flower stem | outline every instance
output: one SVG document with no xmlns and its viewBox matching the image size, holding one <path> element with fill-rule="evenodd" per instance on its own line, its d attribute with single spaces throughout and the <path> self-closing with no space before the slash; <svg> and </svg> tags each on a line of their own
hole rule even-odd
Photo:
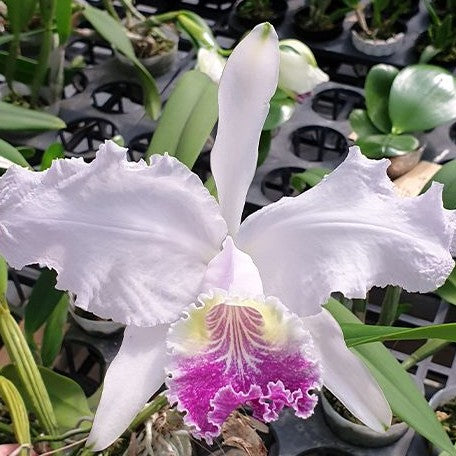
<svg viewBox="0 0 456 456">
<path fill-rule="evenodd" d="M 388 326 L 393 324 L 397 317 L 397 313 L 401 294 L 402 290 L 400 286 L 393 286 L 389 285 L 386 289 L 385 295 L 381 306 L 381 310 L 377 325 Z"/>
<path fill-rule="evenodd" d="M 162 395 L 158 395 L 157 397 L 153 399 L 150 403 L 146 405 L 142 411 L 138 413 L 138 414 L 129 426 L 129 430 L 132 431 L 147 420 L 150 416 L 162 409 L 168 402 L 166 397 Z"/>
<path fill-rule="evenodd" d="M 437 339 L 430 339 L 423 345 L 414 352 L 407 358 L 401 364 L 404 369 L 408 370 L 424 359 L 436 353 L 447 346 L 450 342 L 445 340 Z"/>
</svg>

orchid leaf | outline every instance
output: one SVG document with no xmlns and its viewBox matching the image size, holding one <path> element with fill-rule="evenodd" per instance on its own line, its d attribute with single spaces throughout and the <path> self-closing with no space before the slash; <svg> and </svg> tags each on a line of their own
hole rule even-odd
<svg viewBox="0 0 456 456">
<path fill-rule="evenodd" d="M 332 171 L 326 168 L 325 168 L 311 168 L 301 173 L 292 174 L 290 181 L 291 186 L 295 189 L 300 193 L 309 187 L 313 187 L 319 183 L 324 177 Z"/>
<path fill-rule="evenodd" d="M 84 16 L 92 25 L 101 36 L 132 62 L 138 72 L 138 76 L 142 84 L 145 96 L 145 108 L 148 114 L 155 120 L 159 118 L 161 107 L 160 95 L 155 80 L 148 71 L 138 59 L 135 54 L 133 46 L 129 39 L 123 26 L 105 11 L 96 8 L 86 4 L 83 12 Z"/>
<path fill-rule="evenodd" d="M 388 340 L 414 340 L 434 338 L 451 341 L 456 341 L 456 323 L 433 325 L 415 328 L 405 328 L 386 326 L 350 324 L 341 324 L 347 346 L 351 347 L 372 342 Z"/>
<path fill-rule="evenodd" d="M 395 135 L 389 134 L 387 135 L 374 135 L 358 138 L 356 143 L 360 148 L 363 154 L 369 158 L 374 159 L 404 155 L 415 150 L 419 147 L 420 143 L 418 139 L 411 135 Z"/>
<path fill-rule="evenodd" d="M 267 157 L 269 153 L 271 144 L 272 136 L 271 131 L 269 130 L 262 130 L 259 143 L 258 150 L 258 156 L 257 167 L 261 166 L 263 164 Z"/>
<path fill-rule="evenodd" d="M 384 133 L 390 133 L 392 125 L 388 108 L 390 91 L 394 80 L 400 71 L 392 65 L 380 64 L 372 67 L 367 75 L 365 83 L 365 97 L 368 116 L 375 126 Z"/>
<path fill-rule="evenodd" d="M 16 164 L 25 167 L 30 167 L 30 166 L 22 154 L 14 147 L 4 140 L 0 139 L 0 167 L 5 169 L 14 164 Z"/>
<path fill-rule="evenodd" d="M 456 118 L 456 84 L 454 76 L 445 69 L 433 65 L 420 64 L 407 67 L 397 75 L 391 87 L 389 102 L 389 113 L 393 126 L 392 131 L 396 134 L 428 130 Z"/>
<path fill-rule="evenodd" d="M 382 133 L 380 130 L 378 130 L 369 118 L 366 110 L 358 109 L 354 109 L 350 114 L 349 119 L 351 127 L 356 134 L 358 138 L 361 138 L 372 135 L 378 135 Z"/>
<path fill-rule="evenodd" d="M 439 288 L 435 292 L 438 296 L 446 301 L 451 304 L 456 305 L 456 268 L 454 268 L 451 273 L 447 278 L 444 284 Z"/>
<path fill-rule="evenodd" d="M 59 301 L 51 313 L 48 319 L 45 327 L 41 349 L 41 359 L 44 366 L 51 367 L 55 359 L 60 351 L 63 340 L 65 324 L 67 320 L 69 300 L 68 295 L 64 294 Z"/>
<path fill-rule="evenodd" d="M 279 88 L 270 101 L 270 106 L 268 115 L 263 126 L 263 130 L 272 130 L 276 128 L 287 121 L 291 118 L 295 110 L 296 102 L 287 96 L 284 96 L 284 94 Z"/>
<path fill-rule="evenodd" d="M 69 378 L 61 375 L 45 367 L 40 366 L 39 370 L 53 407 L 59 429 L 62 432 L 74 429 L 80 424 L 81 419 L 85 417 L 90 419 L 94 416 L 88 405 L 87 399 L 81 387 L 75 382 Z M 13 382 L 16 386 L 24 399 L 28 409 L 30 410 L 30 405 L 26 396 L 23 391 L 15 366 L 11 364 L 2 368 L 1 374 Z"/>
<path fill-rule="evenodd" d="M 2 295 L 6 295 L 7 288 L 8 286 L 8 266 L 6 260 L 2 257 L 0 255 L 0 294 Z"/>
<path fill-rule="evenodd" d="M 40 170 L 43 171 L 47 169 L 52 165 L 52 161 L 56 159 L 61 159 L 65 157 L 63 145 L 60 143 L 53 143 L 46 149 L 43 155 L 40 166 Z"/>
<path fill-rule="evenodd" d="M 66 43 L 71 34 L 72 28 L 72 19 L 71 15 L 72 11 L 72 0 L 58 0 L 56 3 L 55 18 L 56 26 L 59 37 L 59 44 L 62 45 Z"/>
<path fill-rule="evenodd" d="M 432 178 L 426 185 L 421 192 L 424 193 L 429 188 L 432 182 L 441 182 L 444 186 L 442 194 L 442 198 L 445 209 L 456 209 L 456 159 L 449 162 L 444 164 L 441 168 Z"/>
<path fill-rule="evenodd" d="M 64 121 L 57 117 L 47 113 L 24 108 L 4 102 L 0 102 L 0 130 L 15 131 L 35 131 L 58 130 L 63 128 L 66 126 Z"/>
<path fill-rule="evenodd" d="M 191 169 L 199 155 L 213 128 L 218 116 L 217 86 L 209 77 L 197 70 L 193 70 L 184 74 L 177 83 L 166 104 L 146 154 L 147 159 L 153 154 L 162 154 L 166 152 L 170 155 L 174 156 Z"/>
<path fill-rule="evenodd" d="M 440 448 L 449 452 L 451 456 L 456 456 L 456 451 L 452 446 L 451 442 L 434 413 L 423 396 L 417 388 L 411 377 L 401 366 L 385 346 L 378 342 L 352 347 L 353 352 L 357 354 L 364 362 L 382 389 L 395 415 L 407 423 L 419 433 Z M 332 315 L 341 325 L 350 323 L 355 324 L 363 324 L 345 307 L 334 299 L 330 299 L 325 307 L 329 310 Z"/>
</svg>

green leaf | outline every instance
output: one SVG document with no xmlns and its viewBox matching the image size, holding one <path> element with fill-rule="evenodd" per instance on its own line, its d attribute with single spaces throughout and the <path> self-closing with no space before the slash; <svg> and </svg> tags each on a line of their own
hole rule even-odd
<svg viewBox="0 0 456 456">
<path fill-rule="evenodd" d="M 271 144 L 272 135 L 270 130 L 262 130 L 259 143 L 258 152 L 257 167 L 261 166 L 264 162 L 268 156 Z"/>
<path fill-rule="evenodd" d="M 54 270 L 44 269 L 40 275 L 32 290 L 29 300 L 25 309 L 25 332 L 30 335 L 37 331 L 49 317 L 63 296 L 64 292 L 55 289 L 56 279 L 56 274 Z"/>
<path fill-rule="evenodd" d="M 416 340 L 432 338 L 438 338 L 442 340 L 456 341 L 456 323 L 441 324 L 435 325 L 431 325 L 415 328 L 404 328 L 388 326 L 366 325 L 362 325 L 349 323 L 341 325 L 347 345 L 351 347 L 362 344 L 387 340 Z"/>
<path fill-rule="evenodd" d="M 24 108 L 4 102 L 0 102 L 0 130 L 15 131 L 35 131 L 58 130 L 66 127 L 66 125 L 64 121 L 57 117 L 47 113 Z"/>
<path fill-rule="evenodd" d="M 137 58 L 132 45 L 123 26 L 105 11 L 98 9 L 86 4 L 83 12 L 84 16 L 92 25 L 101 36 L 133 63 L 137 71 L 143 87 L 145 98 L 145 108 L 149 115 L 155 120 L 159 118 L 161 107 L 161 103 L 159 91 L 155 81 L 148 71 Z"/>
<path fill-rule="evenodd" d="M 52 161 L 56 159 L 61 159 L 65 157 L 63 145 L 60 143 L 53 143 L 46 149 L 43 155 L 40 166 L 40 170 L 43 171 L 47 169 L 52 165 Z"/>
<path fill-rule="evenodd" d="M 300 173 L 292 174 L 290 181 L 291 186 L 297 191 L 301 193 L 309 187 L 313 187 L 319 183 L 323 179 L 325 175 L 330 174 L 331 170 L 324 168 L 312 168 Z"/>
<path fill-rule="evenodd" d="M 215 38 L 211 29 L 205 20 L 195 13 L 187 10 L 181 10 L 177 16 L 177 25 L 185 32 L 196 47 L 215 48 L 220 48 Z"/>
<path fill-rule="evenodd" d="M 72 0 L 58 0 L 56 3 L 55 18 L 56 26 L 59 37 L 59 44 L 62 45 L 66 43 L 68 39 L 71 34 L 72 28 L 72 19 L 71 15 L 72 11 Z"/>
<path fill-rule="evenodd" d="M 353 130 L 356 134 L 358 138 L 361 138 L 372 135 L 378 135 L 382 132 L 376 128 L 369 118 L 366 110 L 356 109 L 350 113 L 349 118 L 350 124 Z"/>
<path fill-rule="evenodd" d="M 26 28 L 27 24 L 31 19 L 35 11 L 37 3 L 37 0 L 7 0 L 6 2 L 8 10 L 8 19 L 10 23 L 12 32 L 15 33 L 19 33 Z"/>
<path fill-rule="evenodd" d="M 67 320 L 69 300 L 68 295 L 64 294 L 50 315 L 48 319 L 45 327 L 41 349 L 41 359 L 44 366 L 48 367 L 52 366 L 53 363 L 60 351 L 64 335 L 64 327 Z"/>
<path fill-rule="evenodd" d="M 456 209 L 456 159 L 444 164 L 441 168 L 432 178 L 426 185 L 421 192 L 424 193 L 429 188 L 432 182 L 439 182 L 445 185 L 444 186 L 442 196 L 443 204 L 445 208 L 451 210 Z"/>
<path fill-rule="evenodd" d="M 419 64 L 407 67 L 400 71 L 392 84 L 389 102 L 389 113 L 393 126 L 392 131 L 397 134 L 401 133 L 423 131 L 450 121 L 456 117 L 456 87 L 455 80 L 451 73 L 439 67 L 425 64 Z"/>
<path fill-rule="evenodd" d="M 380 342 L 376 342 L 356 347 L 352 349 L 364 362 L 379 384 L 395 415 L 407 423 L 421 435 L 440 448 L 449 452 L 452 456 L 456 455 L 450 440 L 430 407 L 410 376 L 401 366 L 387 349 Z M 336 300 L 330 299 L 325 306 L 340 324 L 354 323 L 361 324 L 359 320 L 346 308 Z"/>
<path fill-rule="evenodd" d="M 77 383 L 70 379 L 54 372 L 48 368 L 40 366 L 39 370 L 48 393 L 55 413 L 59 430 L 63 432 L 74 429 L 83 417 L 92 418 L 93 414 L 90 409 L 86 398 L 82 389 Z M 10 364 L 2 368 L 1 373 L 3 375 L 14 383 L 25 400 L 28 409 L 30 410 L 30 406 L 23 392 L 15 366 Z"/>
<path fill-rule="evenodd" d="M 29 168 L 30 166 L 22 154 L 14 147 L 4 140 L 0 139 L 0 167 L 5 169 L 14 164 L 17 164 L 21 166 Z"/>
<path fill-rule="evenodd" d="M 394 80 L 400 71 L 392 65 L 380 64 L 372 67 L 368 73 L 365 83 L 365 97 L 368 116 L 374 125 L 385 134 L 391 132 L 392 123 L 390 119 L 388 110 L 390 90 Z"/>
<path fill-rule="evenodd" d="M 272 130 L 276 128 L 287 121 L 291 118 L 295 110 L 296 105 L 295 101 L 288 97 L 284 97 L 279 88 L 271 99 L 269 112 L 264 124 L 263 130 Z"/>
<path fill-rule="evenodd" d="M 451 304 L 456 305 L 456 266 L 447 278 L 444 284 L 439 288 L 435 292 L 437 295 Z"/>
<path fill-rule="evenodd" d="M 387 135 L 372 135 L 356 139 L 356 144 L 359 146 L 363 154 L 369 158 L 376 159 L 387 157 L 401 156 L 414 151 L 420 146 L 419 140 L 413 136 L 409 135 L 394 135 L 391 134 Z"/>
<path fill-rule="evenodd" d="M 184 74 L 177 83 L 166 104 L 157 126 L 146 154 L 146 160 L 153 154 L 162 154 L 166 152 L 170 155 L 174 156 L 191 169 L 202 149 L 214 126 L 218 116 L 217 86 L 209 77 L 197 70 L 193 70 Z"/>
<path fill-rule="evenodd" d="M 8 285 L 8 266 L 6 261 L 1 255 L 0 258 L 0 294 L 2 295 L 6 295 L 6 293 Z"/>
</svg>

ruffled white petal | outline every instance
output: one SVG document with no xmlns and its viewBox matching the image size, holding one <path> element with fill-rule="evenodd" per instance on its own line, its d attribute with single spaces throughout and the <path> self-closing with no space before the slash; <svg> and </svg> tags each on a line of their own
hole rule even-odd
<svg viewBox="0 0 456 456">
<path fill-rule="evenodd" d="M 376 381 L 361 361 L 346 347 L 341 329 L 329 312 L 323 309 L 319 314 L 302 319 L 304 325 L 310 332 L 316 348 L 320 355 L 320 362 L 322 366 L 323 383 L 345 406 L 349 411 L 365 424 L 374 430 L 382 432 L 391 425 L 392 413 L 390 407 Z"/>
<path fill-rule="evenodd" d="M 386 176 L 387 160 L 377 161 L 366 159 L 357 148 L 352 148 L 346 161 L 314 188 L 295 198 L 285 198 L 258 211 L 243 223 L 236 240 L 237 246 L 251 256 L 261 275 L 265 294 L 276 296 L 289 308 L 302 316 L 317 314 L 332 292 L 339 291 L 349 298 L 363 298 L 372 286 L 398 285 L 410 291 L 424 292 L 433 290 L 443 283 L 455 264 L 448 250 L 454 233 L 447 212 L 442 208 L 441 187 L 435 183 L 425 194 L 415 198 L 403 198 L 396 195 L 391 182 Z"/>
<path fill-rule="evenodd" d="M 209 263 L 203 282 L 202 292 L 207 293 L 215 289 L 221 289 L 233 295 L 253 298 L 263 294 L 263 289 L 261 279 L 258 270 L 249 256 L 235 247 L 232 237 L 228 236 L 224 244 L 223 250 Z"/>
<path fill-rule="evenodd" d="M 229 233 L 234 234 L 238 230 L 247 192 L 255 172 L 257 161 L 259 139 L 263 125 L 269 110 L 269 102 L 276 89 L 278 77 L 279 57 L 277 35 L 270 24 L 260 24 L 249 33 L 234 50 L 227 62 L 219 85 L 219 119 L 217 137 L 211 153 L 211 165 L 216 184 L 222 213 L 228 225 Z"/>
<path fill-rule="evenodd" d="M 57 285 L 59 289 L 69 290 L 77 295 L 76 305 L 103 317 L 123 323 L 144 326 L 175 320 L 183 309 L 192 302 L 198 294 L 208 263 L 219 251 L 226 232 L 226 225 L 219 212 L 215 201 L 204 188 L 198 178 L 174 158 L 167 156 L 153 156 L 149 167 L 144 162 L 131 163 L 126 160 L 125 150 L 108 141 L 100 150 L 91 165 L 75 159 L 55 161 L 48 171 L 36 173 L 17 167 L 11 167 L 0 181 L 0 251 L 12 267 L 19 268 L 31 263 L 41 263 L 58 271 Z"/>
<path fill-rule="evenodd" d="M 110 445 L 125 431 L 153 394 L 158 390 L 165 380 L 166 348 L 166 336 L 169 326 L 164 324 L 151 328 L 145 328 L 130 326 L 126 328 L 121 348 L 109 367 L 105 377 L 101 399 L 97 409 L 93 425 L 87 443 L 93 451 L 101 451 Z"/>
</svg>

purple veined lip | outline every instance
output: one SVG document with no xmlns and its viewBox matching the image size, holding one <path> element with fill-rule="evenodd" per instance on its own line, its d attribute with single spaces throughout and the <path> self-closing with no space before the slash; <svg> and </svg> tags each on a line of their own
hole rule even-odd
<svg viewBox="0 0 456 456">
<path fill-rule="evenodd" d="M 233 299 L 228 296 L 225 300 L 203 299 L 203 307 L 194 307 L 189 311 L 188 318 L 181 320 L 173 325 L 168 336 L 169 345 L 173 353 L 167 382 L 169 402 L 177 402 L 178 410 L 186 412 L 185 423 L 191 427 L 194 435 L 211 443 L 220 432 L 221 427 L 233 410 L 245 405 L 251 408 L 254 417 L 265 422 L 275 421 L 283 407 L 292 407 L 298 417 L 307 418 L 312 414 L 317 401 L 313 391 L 321 386 L 320 370 L 309 334 L 302 326 L 299 318 L 289 312 L 274 298 L 267 298 L 261 301 Z"/>
</svg>

